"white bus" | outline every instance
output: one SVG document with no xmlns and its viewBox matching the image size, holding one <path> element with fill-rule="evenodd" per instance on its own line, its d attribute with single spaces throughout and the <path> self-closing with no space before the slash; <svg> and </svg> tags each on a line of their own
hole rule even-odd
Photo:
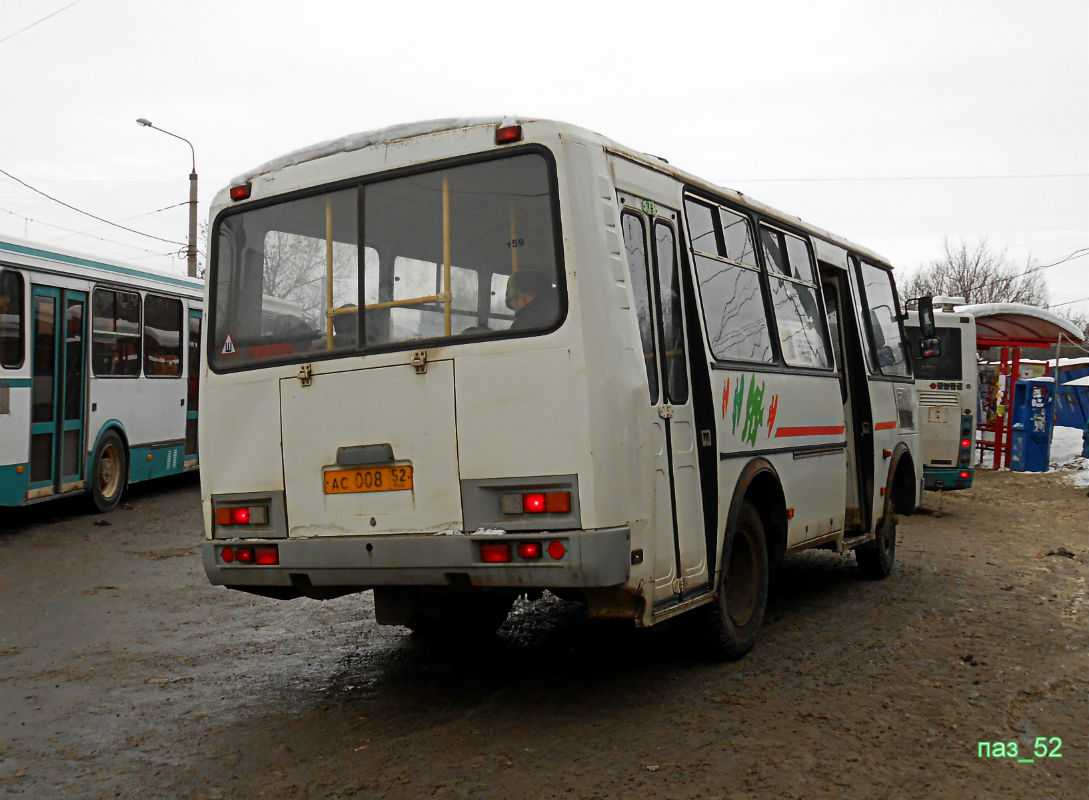
<svg viewBox="0 0 1089 800">
<path fill-rule="evenodd" d="M 922 338 L 917 311 L 909 310 L 905 327 L 912 355 L 919 408 L 924 460 L 923 470 L 925 489 L 939 491 L 971 488 L 974 475 L 973 457 L 978 399 L 978 369 L 976 355 L 976 323 L 971 313 L 955 312 L 955 306 L 964 304 L 963 298 L 933 297 L 935 336 L 939 344 L 938 353 L 925 356 L 918 350 Z"/>
<path fill-rule="evenodd" d="M 373 588 L 377 621 L 432 632 L 494 632 L 518 595 L 547 590 L 585 600 L 590 616 L 628 618 L 645 627 L 700 608 L 713 648 L 723 657 L 739 657 L 751 647 L 764 615 L 769 562 L 805 548 L 854 549 L 864 574 L 887 576 L 894 559 L 896 512 L 912 512 L 922 490 L 914 385 L 890 266 L 864 248 L 585 130 L 551 121 L 442 120 L 352 136 L 291 154 L 242 175 L 214 199 L 201 431 L 204 564 L 211 583 L 276 598 L 324 598 Z M 269 296 L 294 309 L 285 322 L 267 310 Z"/>
<path fill-rule="evenodd" d="M 198 371 L 203 287 L 198 281 L 102 262 L 73 253 L 47 250 L 27 242 L 0 240 L 0 506 L 19 506 L 80 492 L 89 492 L 99 511 L 115 508 L 128 484 L 197 468 Z"/>
</svg>

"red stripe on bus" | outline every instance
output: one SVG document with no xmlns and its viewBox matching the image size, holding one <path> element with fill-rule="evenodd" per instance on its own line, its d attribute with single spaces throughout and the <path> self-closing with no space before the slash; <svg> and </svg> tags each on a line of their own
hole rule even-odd
<svg viewBox="0 0 1089 800">
<path fill-rule="evenodd" d="M 876 431 L 893 429 L 897 427 L 897 424 L 894 420 L 889 422 L 881 422 L 875 424 L 874 429 Z"/>
<path fill-rule="evenodd" d="M 786 437 L 820 435 L 829 435 L 842 434 L 845 430 L 845 426 L 805 426 L 801 427 L 781 427 L 775 431 L 775 438 Z"/>
</svg>

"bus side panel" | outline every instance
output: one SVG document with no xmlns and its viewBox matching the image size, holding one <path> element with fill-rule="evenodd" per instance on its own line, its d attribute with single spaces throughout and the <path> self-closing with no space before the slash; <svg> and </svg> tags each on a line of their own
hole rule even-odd
<svg viewBox="0 0 1089 800">
<path fill-rule="evenodd" d="M 22 371 L 5 371 L 0 377 L 0 506 L 17 506 L 24 502 L 29 476 L 29 455 L 31 395 L 28 360 Z M 17 377 L 25 372 L 25 376 Z"/>
<path fill-rule="evenodd" d="M 922 477 L 922 455 L 920 451 L 921 436 L 917 431 L 918 408 L 916 403 L 914 385 L 905 383 L 879 380 L 870 380 L 870 398 L 873 415 L 874 479 L 871 530 L 875 530 L 884 512 L 886 486 L 889 481 L 890 458 L 883 454 L 893 452 L 899 443 L 904 443 L 910 452 L 913 466 L 913 481 L 916 503 L 920 500 L 918 490 Z"/>
<path fill-rule="evenodd" d="M 108 420 L 116 418 L 124 427 L 130 449 L 128 479 L 130 483 L 181 471 L 181 461 L 167 455 L 166 448 L 151 446 L 184 440 L 185 432 L 185 409 L 183 404 L 186 392 L 186 385 L 184 379 L 106 378 L 92 378 L 89 385 L 90 407 L 88 430 L 97 433 Z M 96 439 L 89 435 L 87 439 L 87 463 L 90 468 Z"/>
</svg>

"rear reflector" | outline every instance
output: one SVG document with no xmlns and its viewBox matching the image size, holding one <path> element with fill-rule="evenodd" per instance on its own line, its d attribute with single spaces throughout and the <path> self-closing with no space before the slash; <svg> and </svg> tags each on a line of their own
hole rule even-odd
<svg viewBox="0 0 1089 800">
<path fill-rule="evenodd" d="M 255 548 L 256 563 L 260 565 L 278 565 L 278 547 L 274 545 L 272 546 L 263 546 Z"/>
<path fill-rule="evenodd" d="M 549 543 L 547 550 L 549 556 L 555 560 L 561 560 L 566 553 L 566 549 L 562 542 L 554 541 Z"/>
<path fill-rule="evenodd" d="M 481 545 L 481 559 L 486 563 L 505 563 L 511 561 L 511 549 L 509 544 L 505 543 L 487 543 Z"/>
<path fill-rule="evenodd" d="M 232 201 L 238 201 L 250 198 L 252 187 L 248 181 L 247 183 L 231 187 L 229 191 L 229 196 Z"/>
<path fill-rule="evenodd" d="M 542 557 L 542 545 L 538 542 L 522 542 L 517 545 L 516 551 L 519 557 L 523 559 L 538 559 Z"/>
<path fill-rule="evenodd" d="M 223 562 L 228 563 L 232 563 L 235 558 L 234 550 L 230 547 L 224 547 L 220 552 L 220 556 Z"/>
<path fill-rule="evenodd" d="M 495 144 L 505 144 L 517 142 L 522 139 L 522 130 L 520 125 L 510 125 L 501 127 L 496 130 L 495 139 Z"/>
</svg>

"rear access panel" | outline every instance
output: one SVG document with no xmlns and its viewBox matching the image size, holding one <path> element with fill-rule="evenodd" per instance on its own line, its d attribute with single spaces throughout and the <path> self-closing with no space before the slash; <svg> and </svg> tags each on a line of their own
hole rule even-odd
<svg viewBox="0 0 1089 800">
<path fill-rule="evenodd" d="M 289 536 L 304 536 L 420 532 L 462 528 L 455 415 L 453 361 L 429 361 L 426 373 L 418 374 L 411 364 L 314 375 L 307 387 L 297 378 L 281 379 L 280 392 L 285 486 Z"/>
</svg>

